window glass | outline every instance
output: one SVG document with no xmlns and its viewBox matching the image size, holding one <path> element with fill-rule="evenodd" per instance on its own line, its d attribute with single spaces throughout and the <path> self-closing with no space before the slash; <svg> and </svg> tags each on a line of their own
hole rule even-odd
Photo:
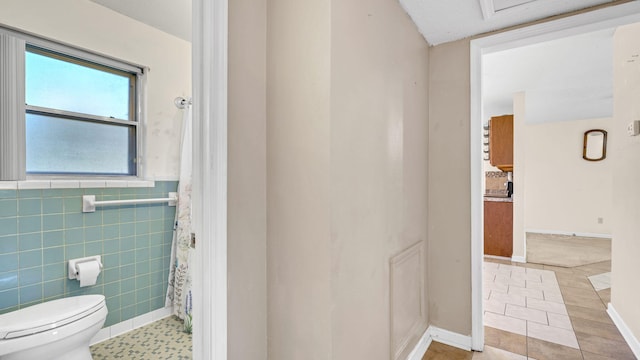
<svg viewBox="0 0 640 360">
<path fill-rule="evenodd" d="M 26 101 L 27 105 L 113 118 L 126 120 L 130 120 L 131 102 L 131 90 L 133 75 L 99 66 L 93 67 L 89 64 L 81 64 L 57 58 L 53 53 L 42 54 L 36 49 L 30 49 L 26 54 Z"/>
<path fill-rule="evenodd" d="M 41 173 L 60 174 L 123 175 L 135 174 L 135 146 L 131 141 L 135 136 L 135 128 L 124 125 L 108 124 L 26 113 L 26 155 L 27 173 L 36 174 Z"/>
</svg>

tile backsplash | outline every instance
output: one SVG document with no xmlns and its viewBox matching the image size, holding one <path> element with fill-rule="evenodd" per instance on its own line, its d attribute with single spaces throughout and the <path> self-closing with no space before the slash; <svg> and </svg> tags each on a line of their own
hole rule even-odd
<svg viewBox="0 0 640 360">
<path fill-rule="evenodd" d="M 169 267 L 175 207 L 159 204 L 100 207 L 93 213 L 82 213 L 82 195 L 96 195 L 96 200 L 109 200 L 166 197 L 177 188 L 177 181 L 156 181 L 154 187 L 138 188 L 92 188 L 25 190 L 0 190 L 0 314 L 45 301 L 63 297 L 85 294 L 104 294 L 109 312 L 105 327 L 163 307 Z M 68 280 L 66 260 L 101 254 L 104 267 L 95 286 L 80 288 L 78 280 Z"/>
</svg>

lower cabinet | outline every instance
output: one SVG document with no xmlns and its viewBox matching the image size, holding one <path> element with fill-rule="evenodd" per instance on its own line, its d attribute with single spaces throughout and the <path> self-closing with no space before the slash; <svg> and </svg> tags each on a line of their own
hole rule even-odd
<svg viewBox="0 0 640 360">
<path fill-rule="evenodd" d="M 490 201 L 484 200 L 484 254 L 511 258 L 513 251 L 513 203 L 509 201 Z"/>
</svg>

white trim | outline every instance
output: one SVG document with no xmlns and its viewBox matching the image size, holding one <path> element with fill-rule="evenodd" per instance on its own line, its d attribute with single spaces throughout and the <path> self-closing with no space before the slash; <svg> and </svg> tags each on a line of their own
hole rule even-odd
<svg viewBox="0 0 640 360">
<path fill-rule="evenodd" d="M 486 253 L 483 257 L 485 258 L 483 259 L 491 259 L 504 260 L 509 261 L 513 258 L 500 256 L 490 255 L 486 255 Z"/>
<path fill-rule="evenodd" d="M 590 237 L 597 238 L 612 239 L 612 234 L 593 233 L 573 232 L 554 230 L 530 229 L 526 229 L 525 232 L 528 233 L 550 234 L 557 235 L 578 236 L 583 237 Z"/>
<path fill-rule="evenodd" d="M 583 33 L 615 27 L 626 24 L 640 22 L 640 1 L 634 1 L 556 20 L 537 24 L 502 33 L 473 40 L 470 44 L 470 106 L 471 112 L 470 123 L 470 146 L 471 156 L 470 160 L 471 178 L 471 236 L 472 322 L 473 349 L 477 350 L 479 345 L 484 341 L 480 334 L 483 334 L 482 267 L 477 264 L 482 262 L 483 252 L 483 215 L 481 203 L 483 195 L 482 186 L 483 174 L 481 169 L 482 163 L 482 149 L 479 145 L 482 134 L 482 121 L 483 117 L 481 101 L 482 95 L 482 55 L 490 53 Z M 522 259 L 522 257 L 516 257 L 513 261 Z"/>
<path fill-rule="evenodd" d="M 173 307 L 168 307 L 164 308 L 161 308 L 118 323 L 101 329 L 90 341 L 90 346 L 110 339 L 117 336 L 128 332 L 156 321 L 172 315 L 173 313 Z"/>
<path fill-rule="evenodd" d="M 432 342 L 432 338 L 430 332 L 430 328 L 428 328 L 415 346 L 414 348 L 408 356 L 406 360 L 422 360 L 425 354 Z"/>
<path fill-rule="evenodd" d="M 467 351 L 471 351 L 472 340 L 470 336 L 463 335 L 443 329 L 431 325 L 428 329 L 431 335 L 433 341 L 435 341 Z M 480 352 L 483 349 L 479 349 Z"/>
<path fill-rule="evenodd" d="M 193 205 L 192 222 L 194 231 L 199 239 L 193 266 L 194 311 L 193 334 L 193 359 L 227 359 L 227 153 L 227 112 L 228 0 L 194 0 L 192 6 L 193 32 L 192 42 L 193 124 Z"/>
<path fill-rule="evenodd" d="M 483 17 L 485 20 L 489 20 L 495 13 L 495 9 L 494 5 L 493 0 L 478 0 L 482 11 Z"/>
<path fill-rule="evenodd" d="M 511 259 L 512 262 L 521 263 L 526 263 L 526 257 L 524 256 L 512 256 Z"/>
<path fill-rule="evenodd" d="M 421 360 L 424 356 L 432 342 L 433 341 L 439 342 L 451 346 L 467 351 L 471 351 L 471 346 L 472 340 L 470 336 L 466 336 L 430 325 L 409 355 L 408 355 L 407 360 Z M 481 347 L 478 351 L 482 351 Z"/>
<path fill-rule="evenodd" d="M 630 329 L 626 324 L 622 318 L 615 309 L 611 303 L 608 304 L 607 312 L 616 326 L 631 349 L 634 354 L 636 358 L 640 358 L 640 341 L 634 335 Z"/>
</svg>

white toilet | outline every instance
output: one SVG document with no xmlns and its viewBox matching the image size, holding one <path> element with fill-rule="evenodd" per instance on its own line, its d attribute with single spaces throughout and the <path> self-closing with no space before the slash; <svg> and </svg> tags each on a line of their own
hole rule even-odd
<svg viewBox="0 0 640 360">
<path fill-rule="evenodd" d="M 103 295 L 84 295 L 49 301 L 0 315 L 0 360 L 87 360 L 92 359 L 89 348 L 90 339 L 102 328 L 108 312 Z"/>
</svg>

